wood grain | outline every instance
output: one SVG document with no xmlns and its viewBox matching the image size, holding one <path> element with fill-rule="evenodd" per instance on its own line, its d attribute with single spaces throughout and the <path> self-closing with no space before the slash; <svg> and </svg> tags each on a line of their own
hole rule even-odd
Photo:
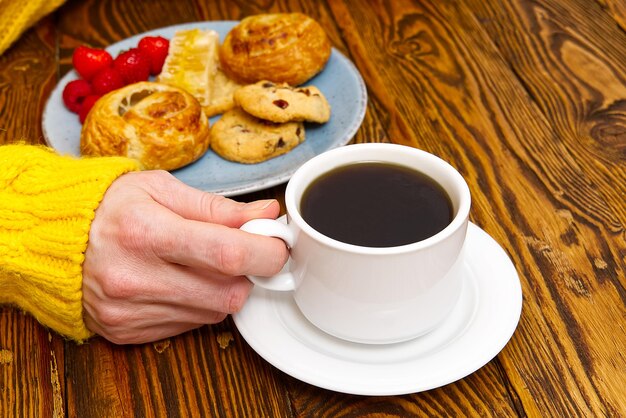
<svg viewBox="0 0 626 418">
<path fill-rule="evenodd" d="M 0 417 L 50 417 L 63 416 L 65 401 L 65 388 L 64 369 L 65 361 L 63 340 L 59 337 L 51 334 L 45 329 L 37 324 L 34 319 L 13 308 L 3 307 L 0 311 L 0 350 L 5 353 L 4 361 L 0 361 Z"/>
<path fill-rule="evenodd" d="M 611 16 L 615 21 L 622 29 L 626 30 L 626 3 L 619 0 L 596 0 L 603 8 L 607 9 Z M 610 25 L 613 22 L 609 22 Z"/>
<path fill-rule="evenodd" d="M 553 300 L 560 320 L 566 323 L 568 338 L 559 342 L 575 387 L 571 392 L 587 405 L 593 415 L 617 415 L 626 409 L 623 387 L 626 382 L 626 356 L 622 349 L 626 344 L 624 336 L 624 255 L 626 251 L 626 207 L 623 202 L 626 191 L 626 161 L 624 129 L 626 86 L 624 70 L 626 63 L 625 35 L 600 8 L 586 2 L 567 2 L 567 8 L 557 2 L 544 1 L 528 4 L 517 2 L 512 4 L 472 2 L 481 15 L 492 38 L 498 40 L 498 46 L 556 134 L 567 154 L 542 155 L 540 160 L 544 167 L 537 175 L 544 180 L 550 172 L 553 178 L 546 186 L 558 200 L 557 214 L 563 218 L 559 245 L 546 247 L 544 242 L 530 241 L 536 263 L 555 281 L 546 281 L 549 299 Z M 502 26 L 490 24 L 503 12 L 521 16 L 525 26 L 513 21 L 505 31 Z M 550 333 L 564 335 L 553 322 Z M 600 376 L 613 376 L 608 381 Z M 565 397 L 564 404 L 573 403 Z M 576 102 L 562 98 L 577 98 Z"/>
<path fill-rule="evenodd" d="M 367 83 L 369 99 L 366 117 L 353 142 L 394 142 L 428 150 L 453 164 L 469 182 L 473 200 L 471 219 L 499 242 L 517 267 L 524 293 L 523 313 L 513 338 L 495 359 L 463 380 L 427 392 L 393 397 L 363 397 L 330 392 L 299 381 L 272 367 L 246 344 L 231 319 L 153 344 L 117 347 L 97 337 L 82 346 L 69 342 L 39 326 L 34 319 L 11 307 L 0 307 L 0 352 L 11 353 L 11 361 L 0 361 L 0 416 L 140 417 L 167 416 L 273 417 L 492 416 L 626 416 L 626 290 L 626 21 L 623 3 L 613 0 L 390 0 L 262 1 L 72 0 L 27 32 L 0 60 L 0 144 L 18 140 L 42 144 L 40 122 L 44 103 L 58 79 L 70 69 L 72 50 L 81 43 L 101 47 L 147 30 L 185 22 L 205 20 L 237 20 L 254 13 L 301 10 L 321 22 L 335 46 L 355 63 Z M 242 201 L 274 197 L 284 206 L 284 185 L 238 197 Z"/>
</svg>

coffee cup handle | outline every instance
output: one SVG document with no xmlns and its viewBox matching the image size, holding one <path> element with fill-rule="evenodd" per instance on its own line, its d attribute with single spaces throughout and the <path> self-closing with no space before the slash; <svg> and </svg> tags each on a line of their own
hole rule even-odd
<svg viewBox="0 0 626 418">
<path fill-rule="evenodd" d="M 245 223 L 239 228 L 243 231 L 260 235 L 275 237 L 282 239 L 290 249 L 295 244 L 295 237 L 293 232 L 285 223 L 280 220 L 264 219 L 255 219 Z M 292 273 L 288 269 L 288 262 L 280 273 L 270 277 L 247 275 L 248 279 L 254 284 L 266 289 L 276 291 L 290 291 L 295 289 L 295 279 Z"/>
</svg>

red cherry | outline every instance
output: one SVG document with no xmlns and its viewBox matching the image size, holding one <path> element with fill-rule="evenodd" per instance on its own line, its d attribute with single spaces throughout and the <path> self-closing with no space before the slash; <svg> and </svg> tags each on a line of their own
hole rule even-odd
<svg viewBox="0 0 626 418">
<path fill-rule="evenodd" d="M 97 95 L 103 95 L 109 92 L 120 88 L 124 86 L 124 81 L 121 75 L 114 68 L 110 67 L 102 70 L 97 74 L 93 77 L 92 82 L 93 93 Z"/>
<path fill-rule="evenodd" d="M 142 81 L 146 81 L 149 77 L 150 73 L 150 60 L 139 48 L 133 48 L 118 55 L 113 62 L 114 69 L 122 76 L 126 84 L 130 84 Z"/>
<path fill-rule="evenodd" d="M 64 105 L 72 112 L 77 113 L 80 111 L 82 103 L 86 97 L 92 94 L 92 86 L 88 81 L 81 79 L 77 79 L 69 82 L 65 87 L 62 94 Z"/>
<path fill-rule="evenodd" d="M 80 76 L 86 80 L 90 80 L 99 72 L 103 69 L 111 66 L 113 61 L 112 56 L 105 50 L 96 48 L 92 48 L 85 46 L 80 46 L 75 49 L 72 57 L 72 61 L 74 68 Z"/>
<path fill-rule="evenodd" d="M 138 48 L 150 59 L 150 69 L 151 75 L 156 75 L 160 73 L 168 54 L 169 46 L 169 42 L 167 39 L 160 36 L 146 36 L 141 39 L 138 44 Z"/>
</svg>

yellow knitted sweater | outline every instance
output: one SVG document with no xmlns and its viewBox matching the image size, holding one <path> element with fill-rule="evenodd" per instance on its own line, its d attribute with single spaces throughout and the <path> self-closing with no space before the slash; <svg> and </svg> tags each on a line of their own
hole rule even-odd
<svg viewBox="0 0 626 418">
<path fill-rule="evenodd" d="M 28 28 L 44 16 L 63 4 L 64 0 L 0 0 L 0 55 Z"/>
<path fill-rule="evenodd" d="M 138 169 L 134 161 L 119 157 L 80 159 L 58 156 L 47 148 L 23 145 L 0 145 L 0 304 L 14 304 L 29 312 L 41 323 L 68 337 L 79 341 L 87 338 L 92 334 L 83 323 L 82 292 L 82 265 L 87 244 L 90 226 L 96 209 L 110 184 L 123 173 Z"/>
</svg>

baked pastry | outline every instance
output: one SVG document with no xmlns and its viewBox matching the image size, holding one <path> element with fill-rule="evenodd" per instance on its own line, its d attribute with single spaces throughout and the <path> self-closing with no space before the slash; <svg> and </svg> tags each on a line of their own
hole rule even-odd
<svg viewBox="0 0 626 418">
<path fill-rule="evenodd" d="M 209 103 L 203 107 L 205 114 L 210 117 L 223 113 L 231 109 L 235 106 L 233 97 L 235 91 L 243 86 L 230 78 L 223 72 L 219 66 L 219 59 L 216 53 L 214 63 L 216 70 L 213 78 L 210 82 L 210 94 Z"/>
<path fill-rule="evenodd" d="M 237 89 L 234 95 L 235 103 L 248 113 L 256 117 L 274 122 L 281 123 L 293 121 L 301 121 L 321 123 L 327 122 L 330 117 L 330 106 L 324 96 L 315 86 L 299 87 L 292 87 L 285 83 L 276 84 L 268 81 L 263 81 Z"/>
<path fill-rule="evenodd" d="M 305 140 L 305 131 L 302 123 L 296 122 L 278 124 L 255 118 L 237 107 L 223 114 L 223 116 L 211 127 L 211 148 L 219 155 L 227 160 L 249 164 L 258 163 L 286 153 Z"/>
<path fill-rule="evenodd" d="M 227 77 L 220 68 L 218 52 L 219 46 L 219 35 L 213 30 L 190 29 L 177 31 L 171 40 L 168 54 L 162 71 L 156 81 L 179 87 L 193 94 L 203 107 L 205 114 L 209 117 L 222 113 L 234 107 L 233 92 L 243 86 Z"/>
<path fill-rule="evenodd" d="M 227 34 L 218 52 L 223 72 L 240 83 L 248 84 L 263 80 L 287 83 L 294 86 L 304 83 L 323 69 L 332 52 L 330 42 L 324 30 L 314 19 L 299 13 L 281 13 L 256 15 L 245 18 Z"/>
<path fill-rule="evenodd" d="M 98 156 L 126 156 L 137 160 L 143 169 L 157 169 L 172 170 L 188 164 L 196 160 L 205 153 L 209 146 L 210 138 L 209 122 L 197 100 L 189 93 L 176 87 L 154 82 L 139 82 L 108 93 L 99 99 L 89 113 L 81 130 L 80 147 L 81 155 Z"/>
</svg>

